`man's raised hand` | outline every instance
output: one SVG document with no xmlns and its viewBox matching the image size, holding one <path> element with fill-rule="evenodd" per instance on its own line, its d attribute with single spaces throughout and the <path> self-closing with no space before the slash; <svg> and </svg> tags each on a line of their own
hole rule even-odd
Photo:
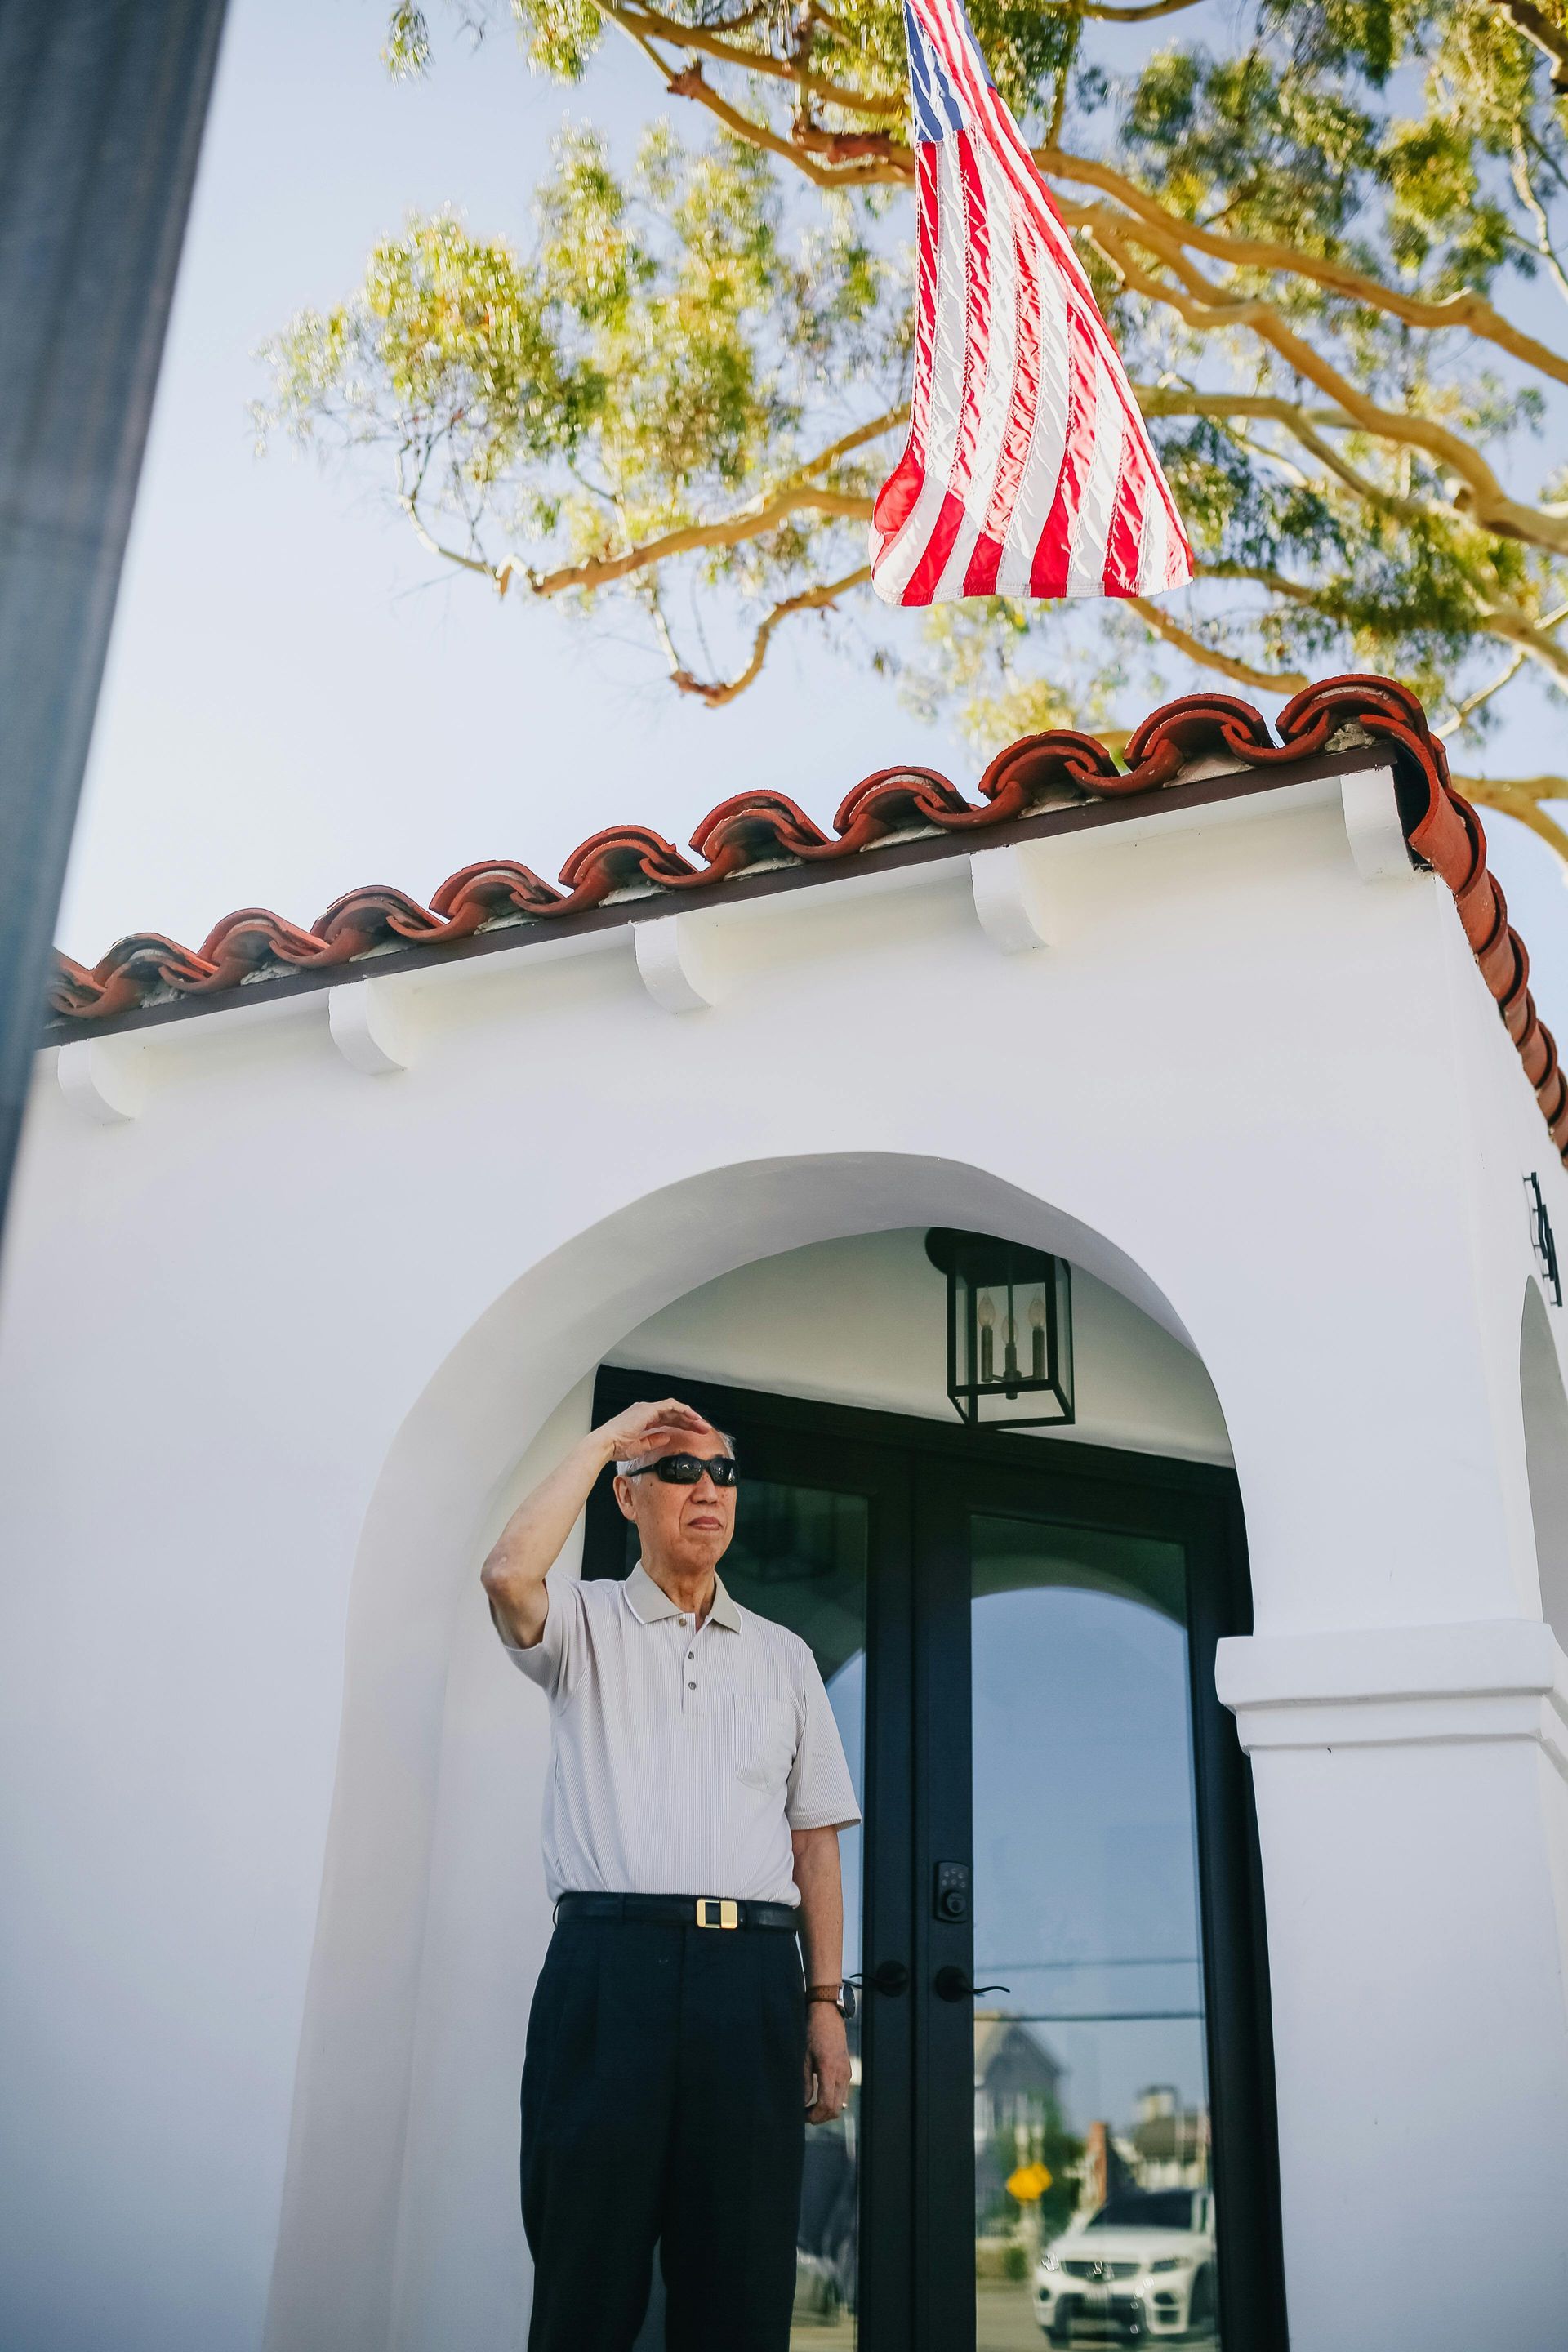
<svg viewBox="0 0 1568 2352">
<path fill-rule="evenodd" d="M 516 1508 L 487 1557 L 481 1577 L 495 1622 L 505 1641 L 516 1647 L 531 1647 L 541 1640 L 548 1618 L 547 1577 L 606 1461 L 641 1459 L 668 1450 L 671 1439 L 689 1441 L 710 1426 L 690 1408 L 672 1398 L 657 1403 L 638 1402 L 584 1437 Z"/>
<path fill-rule="evenodd" d="M 669 1397 L 658 1402 L 637 1402 L 600 1426 L 595 1433 L 606 1460 L 637 1459 L 654 1456 L 667 1449 L 668 1441 L 710 1433 L 710 1425 L 691 1408 Z"/>
</svg>

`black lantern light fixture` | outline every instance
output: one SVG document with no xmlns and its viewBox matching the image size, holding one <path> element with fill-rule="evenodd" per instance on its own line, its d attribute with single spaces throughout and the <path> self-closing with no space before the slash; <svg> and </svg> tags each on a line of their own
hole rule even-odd
<svg viewBox="0 0 1568 2352">
<path fill-rule="evenodd" d="M 972 1426 L 1026 1427 L 1070 1423 L 1074 1419 L 1070 1269 L 1063 1258 L 993 1237 L 938 1227 L 926 1234 L 926 1254 L 947 1280 L 947 1391 L 961 1418 Z"/>
</svg>

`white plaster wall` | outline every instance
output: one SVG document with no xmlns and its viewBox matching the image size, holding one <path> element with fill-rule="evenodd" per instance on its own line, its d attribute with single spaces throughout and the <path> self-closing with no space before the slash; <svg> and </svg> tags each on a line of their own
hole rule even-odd
<svg viewBox="0 0 1568 2352">
<path fill-rule="evenodd" d="M 525 2339 L 532 2273 L 518 2212 L 519 2095 L 528 2010 L 552 1924 L 540 1856 L 539 1821 L 549 1754 L 548 1709 L 504 1656 L 478 1583 L 478 1562 L 513 1505 L 589 1426 L 592 1379 L 577 1383 L 524 1453 L 477 1547 L 473 1578 L 460 1589 L 453 1616 L 413 2053 L 407 2144 L 401 2181 L 389 2345 L 405 2352 L 500 2352 Z M 581 1557 L 581 1524 L 562 1556 L 573 1573 Z"/>
<path fill-rule="evenodd" d="M 1341 1681 L 1383 1632 L 1540 1620 L 1519 1403 L 1518 1301 L 1531 1270 L 1519 1180 L 1539 1166 L 1560 1234 L 1568 1234 L 1568 1186 L 1438 884 L 1360 881 L 1331 796 L 1306 786 L 1187 822 L 1158 817 L 1057 845 L 1037 879 L 1054 907 L 1052 949 L 1000 956 L 975 922 L 963 861 L 753 904 L 708 929 L 719 1002 L 676 1023 L 641 988 L 629 940 L 492 959 L 402 992 L 408 1070 L 366 1077 L 334 1051 L 321 999 L 213 1013 L 151 1042 L 138 1119 L 88 1127 L 41 1064 L 0 1295 L 0 1853 L 8 1892 L 0 2052 L 9 2098 L 0 2137 L 0 2341 L 20 2352 L 382 2351 L 416 2285 L 406 2166 L 438 2020 L 420 2017 L 421 1949 L 446 1766 L 461 1787 L 446 1698 L 458 1612 L 507 1478 L 560 1403 L 637 1324 L 742 1264 L 854 1233 L 958 1223 L 1056 1247 L 1196 1349 L 1221 1403 L 1247 1507 L 1260 1636 L 1329 1643 Z M 1323 1965 L 1280 1973 L 1281 2094 L 1298 2352 L 1344 2352 L 1349 2311 L 1382 2352 L 1472 2352 L 1451 2325 L 1449 2281 L 1394 2258 L 1417 2204 L 1522 2315 L 1521 2352 L 1560 2273 L 1555 2245 L 1520 2246 L 1514 2217 L 1547 2195 L 1568 2212 L 1568 2062 L 1558 1952 L 1538 1924 L 1562 1807 L 1451 1724 L 1396 1776 L 1352 1757 L 1342 1804 L 1293 1810 L 1297 1751 L 1258 1752 L 1272 1941 Z M 1365 2004 L 1395 2006 L 1410 2067 L 1510 2035 L 1509 2064 L 1455 2071 L 1452 2128 L 1486 2162 L 1449 2172 L 1391 2146 L 1369 2098 L 1339 2119 L 1340 2201 L 1323 2195 L 1315 2086 L 1345 2024 L 1331 1988 L 1350 1971 Z M 1484 1907 L 1433 1885 L 1365 1926 L 1363 1887 L 1405 1835 L 1404 1788 L 1429 1767 L 1430 1800 L 1490 1824 Z M 1341 2299 L 1331 2336 L 1309 2286 L 1331 2273 Z"/>
</svg>

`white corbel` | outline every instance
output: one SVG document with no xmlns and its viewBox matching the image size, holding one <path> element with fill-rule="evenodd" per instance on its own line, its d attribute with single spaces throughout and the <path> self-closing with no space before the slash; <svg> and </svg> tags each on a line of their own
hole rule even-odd
<svg viewBox="0 0 1568 2352">
<path fill-rule="evenodd" d="M 366 1076 L 388 1075 L 407 1068 L 409 1055 L 407 1025 L 403 1009 L 385 981 L 370 977 L 332 986 L 327 991 L 330 1030 L 334 1044 L 349 1066 Z"/>
<path fill-rule="evenodd" d="M 1037 853 L 1041 844 L 1015 844 L 971 853 L 970 863 L 972 889 L 976 916 L 987 938 L 1001 952 L 1014 954 L 1052 945 L 1054 929 L 1041 893 Z"/>
<path fill-rule="evenodd" d="M 1397 804 L 1394 774 L 1388 767 L 1352 771 L 1341 778 L 1341 796 L 1344 824 L 1353 862 L 1363 882 L 1409 879 L 1417 870 L 1411 858 Z"/>
<path fill-rule="evenodd" d="M 137 1036 L 88 1037 L 65 1043 L 58 1050 L 57 1071 L 60 1089 L 68 1103 L 82 1118 L 94 1124 L 110 1126 L 132 1120 L 141 1113 L 145 1095 L 144 1045 Z"/>
<path fill-rule="evenodd" d="M 712 958 L 693 918 L 684 912 L 637 922 L 633 927 L 634 950 L 639 976 L 653 1001 L 669 1013 L 684 1013 L 710 1007 L 717 1001 L 718 986 Z"/>
</svg>

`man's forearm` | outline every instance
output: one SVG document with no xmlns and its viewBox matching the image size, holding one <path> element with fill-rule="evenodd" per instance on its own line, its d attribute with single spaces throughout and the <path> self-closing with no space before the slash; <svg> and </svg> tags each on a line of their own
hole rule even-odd
<svg viewBox="0 0 1568 2352">
<path fill-rule="evenodd" d="M 531 1647 L 542 1636 L 547 1614 L 546 1576 L 559 1556 L 605 1464 L 613 1457 L 614 1444 L 603 1431 L 593 1431 L 582 1439 L 512 1513 L 485 1560 L 480 1577 L 498 1626 L 506 1639 L 520 1647 Z"/>
<path fill-rule="evenodd" d="M 842 1974 L 843 1936 L 843 1899 L 837 1830 L 830 1827 L 793 1833 L 794 1874 L 800 1895 L 799 1934 L 806 1980 L 809 1985 L 837 1985 Z"/>
<path fill-rule="evenodd" d="M 792 1833 L 794 1874 L 800 1896 L 798 1930 L 807 1986 L 837 1989 L 842 1977 L 843 1900 L 837 1830 L 830 1827 Z M 851 2087 L 852 2073 L 845 2026 L 836 2002 L 810 2002 L 806 2014 L 805 2100 L 808 2123 L 831 2123 L 843 2112 Z"/>
</svg>

